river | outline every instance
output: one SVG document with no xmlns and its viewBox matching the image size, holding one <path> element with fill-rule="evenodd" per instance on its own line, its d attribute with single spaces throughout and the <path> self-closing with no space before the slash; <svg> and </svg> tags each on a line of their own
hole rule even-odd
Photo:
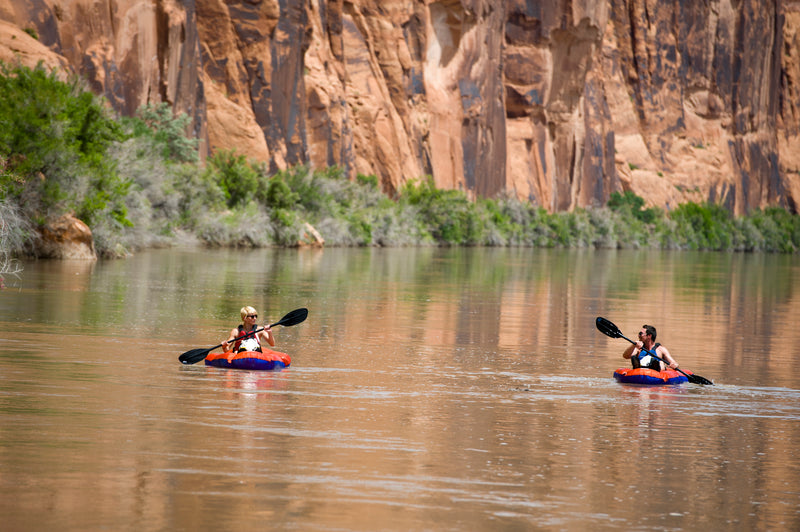
<svg viewBox="0 0 800 532">
<path fill-rule="evenodd" d="M 20 279 L 8 278 L 0 299 L 0 510 L 3 531 L 56 530 L 300 530 L 305 531 L 514 530 L 800 530 L 800 372 L 795 370 L 800 342 L 800 257 L 787 255 L 591 250 L 398 248 L 384 249 L 151 250 L 126 260 L 91 262 L 26 261 Z M 308 319 L 296 327 L 275 327 L 276 348 L 292 356 L 292 366 L 281 372 L 258 372 L 179 364 L 181 352 L 218 345 L 238 322 L 242 305 L 256 306 L 262 322 L 273 323 L 293 308 L 308 307 Z M 611 376 L 629 342 L 601 335 L 593 325 L 603 315 L 633 339 L 643 323 L 653 324 L 680 365 L 716 382 L 714 386 L 640 387 L 618 384 Z"/>
</svg>

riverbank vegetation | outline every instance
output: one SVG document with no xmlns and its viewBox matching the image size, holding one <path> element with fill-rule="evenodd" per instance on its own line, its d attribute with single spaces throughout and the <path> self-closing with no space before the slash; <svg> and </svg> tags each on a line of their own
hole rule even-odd
<svg viewBox="0 0 800 532">
<path fill-rule="evenodd" d="M 142 248 L 173 245 L 191 238 L 209 246 L 296 246 L 312 225 L 329 246 L 418 246 L 422 245 L 647 248 L 795 253 L 800 247 L 800 217 L 777 207 L 756 211 L 745 217 L 733 217 L 723 207 L 712 204 L 684 204 L 669 212 L 644 205 L 644 200 L 631 192 L 614 193 L 606 206 L 557 214 L 510 196 L 470 201 L 462 191 L 437 189 L 429 176 L 407 183 L 391 199 L 381 192 L 376 177 L 360 175 L 351 181 L 340 168 L 312 169 L 303 165 L 271 174 L 265 165 L 233 151 L 218 151 L 202 164 L 198 161 L 196 141 L 184 135 L 190 118 L 173 115 L 167 104 L 143 106 L 133 118 L 118 118 L 76 79 L 60 81 L 54 72 L 1 65 L 0 77 L 0 259 L 9 273 L 14 256 L 35 255 L 39 227 L 50 218 L 70 212 L 91 226 L 98 254 L 108 257 L 123 256 Z"/>
</svg>

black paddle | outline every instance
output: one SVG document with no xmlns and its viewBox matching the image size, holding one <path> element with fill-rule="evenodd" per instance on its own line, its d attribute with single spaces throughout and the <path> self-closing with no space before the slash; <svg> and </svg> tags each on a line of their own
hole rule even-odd
<svg viewBox="0 0 800 532">
<path fill-rule="evenodd" d="M 596 317 L 596 326 L 599 331 L 612 338 L 624 338 L 633 344 L 637 344 L 634 341 L 624 336 L 616 325 L 610 321 L 602 317 Z M 713 382 L 699 375 L 693 374 L 689 374 L 677 368 L 675 370 L 686 376 L 691 383 L 703 385 L 713 385 Z M 644 349 L 652 356 L 668 365 L 664 360 L 659 357 L 654 351 Z"/>
<path fill-rule="evenodd" d="M 308 311 L 305 307 L 291 311 L 277 322 L 269 326 L 271 328 L 279 325 L 286 326 L 290 326 L 298 324 L 304 321 L 308 315 Z M 220 344 L 208 349 L 196 349 L 190 350 L 179 356 L 179 360 L 184 364 L 194 364 L 206 358 L 211 351 L 222 346 L 224 344 Z M 236 339 L 239 340 L 252 336 L 265 329 L 265 327 L 260 327 Z"/>
</svg>

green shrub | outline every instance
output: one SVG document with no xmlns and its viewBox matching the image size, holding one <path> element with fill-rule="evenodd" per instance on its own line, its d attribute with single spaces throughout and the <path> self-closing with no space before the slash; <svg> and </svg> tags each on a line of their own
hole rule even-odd
<svg viewBox="0 0 800 532">
<path fill-rule="evenodd" d="M 610 198 L 607 204 L 608 208 L 615 212 L 619 212 L 623 214 L 629 214 L 638 220 L 644 223 L 653 223 L 660 217 L 662 213 L 659 209 L 652 207 L 644 209 L 645 200 L 631 191 L 625 191 L 623 195 L 616 191 L 611 193 Z"/>
<path fill-rule="evenodd" d="M 21 214 L 19 209 L 15 203 L 6 199 L 0 198 L 0 252 L 5 257 L 22 254 L 25 250 L 27 242 L 31 235 L 32 229 L 27 221 Z"/>
<path fill-rule="evenodd" d="M 7 194 L 20 199 L 27 190 L 24 206 L 31 216 L 74 211 L 89 225 L 101 217 L 110 216 L 122 224 L 129 224 L 123 199 L 129 185 L 118 176 L 112 160 L 106 155 L 111 144 L 124 138 L 122 128 L 98 98 L 82 88 L 77 77 L 65 82 L 60 81 L 55 70 L 48 73 L 40 63 L 35 69 L 0 64 L 0 145 L 0 154 L 7 163 L 7 171 L 18 177 L 14 182 L 4 179 L 3 185 Z"/>
<path fill-rule="evenodd" d="M 556 213 L 547 216 L 547 224 L 550 230 L 550 245 L 555 246 L 569 248 L 577 248 L 586 247 L 596 241 L 595 232 L 590 220 L 588 213 L 585 209 L 576 209 L 574 212 Z"/>
<path fill-rule="evenodd" d="M 677 224 L 676 231 L 679 243 L 684 247 L 691 249 L 714 250 L 727 250 L 732 249 L 734 229 L 730 213 L 721 206 L 708 203 L 701 205 L 691 202 L 677 206 L 670 214 L 670 218 Z"/>
<path fill-rule="evenodd" d="M 487 213 L 489 225 L 493 229 L 489 234 L 489 243 L 492 245 L 504 245 L 519 237 L 521 232 L 521 226 L 514 221 L 510 212 L 504 208 L 506 204 L 500 200 L 494 199 L 488 199 L 481 202 Z"/>
<path fill-rule="evenodd" d="M 315 213 L 318 217 L 336 210 L 343 202 L 339 206 L 335 205 L 334 197 L 331 191 L 338 180 L 337 172 L 325 169 L 324 173 L 312 171 L 308 166 L 298 165 L 288 170 L 279 172 L 272 179 L 278 178 L 284 181 L 297 198 L 297 207 L 308 213 Z"/>
<path fill-rule="evenodd" d="M 472 202 L 471 203 L 462 191 L 437 189 L 431 176 L 424 179 L 409 182 L 400 189 L 399 196 L 400 203 L 414 207 L 417 211 L 419 219 L 426 231 L 440 244 L 457 245 L 473 245 L 482 243 L 486 227 L 483 219 Z"/>
<path fill-rule="evenodd" d="M 268 185 L 264 165 L 248 161 L 245 155 L 237 155 L 235 150 L 224 150 L 216 153 L 208 160 L 206 171 L 210 180 L 216 183 L 222 191 L 229 207 L 243 206 L 252 201 L 265 201 Z"/>
<path fill-rule="evenodd" d="M 292 190 L 280 174 L 271 178 L 268 182 L 265 197 L 266 205 L 277 210 L 293 208 L 300 200 L 300 195 Z"/>
<path fill-rule="evenodd" d="M 359 173 L 356 177 L 356 182 L 361 185 L 371 188 L 378 189 L 379 185 L 377 176 L 373 174 L 371 175 L 365 175 Z"/>
<path fill-rule="evenodd" d="M 746 218 L 752 225 L 758 233 L 764 250 L 788 253 L 796 253 L 800 247 L 800 216 L 794 215 L 779 207 L 769 207 L 763 210 L 756 210 Z M 759 249 L 756 245 L 753 249 Z"/>
<path fill-rule="evenodd" d="M 268 246 L 273 243 L 270 237 L 270 223 L 265 213 L 256 204 L 251 202 L 247 205 L 219 213 L 207 212 L 198 219 L 196 233 L 200 239 L 210 246 L 218 247 L 222 246 L 247 248 Z"/>
<path fill-rule="evenodd" d="M 199 139 L 187 137 L 186 131 L 191 122 L 191 118 L 183 112 L 175 116 L 168 102 L 157 104 L 150 103 L 138 108 L 135 119 L 126 119 L 131 123 L 135 137 L 146 136 L 152 138 L 153 142 L 160 146 L 162 156 L 164 160 L 180 163 L 188 163 L 197 162 L 199 158 L 197 150 Z"/>
</svg>

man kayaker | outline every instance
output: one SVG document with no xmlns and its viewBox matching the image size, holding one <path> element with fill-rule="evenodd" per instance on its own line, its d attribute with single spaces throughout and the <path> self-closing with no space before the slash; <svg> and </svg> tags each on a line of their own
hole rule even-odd
<svg viewBox="0 0 800 532">
<path fill-rule="evenodd" d="M 647 353 L 647 350 L 655 352 L 658 357 L 668 364 L 671 369 L 678 369 L 678 364 L 665 347 L 659 343 L 655 343 L 657 333 L 655 327 L 650 325 L 643 325 L 639 333 L 639 341 L 629 346 L 623 353 L 623 358 L 631 360 L 633 368 L 647 368 L 659 371 L 666 369 L 666 365 L 651 355 Z M 639 356 L 641 352 L 641 359 Z"/>
<path fill-rule="evenodd" d="M 275 341 L 269 326 L 267 326 L 255 334 L 243 339 L 237 339 L 240 337 L 248 334 L 258 327 L 257 324 L 258 314 L 255 308 L 248 306 L 244 306 L 240 311 L 242 322 L 239 326 L 231 330 L 229 337 L 223 344 L 223 348 L 227 351 L 231 350 L 231 344 L 233 344 L 233 350 L 237 352 L 251 351 L 262 352 L 261 345 L 261 340 L 265 341 L 271 346 L 275 346 Z"/>
</svg>

